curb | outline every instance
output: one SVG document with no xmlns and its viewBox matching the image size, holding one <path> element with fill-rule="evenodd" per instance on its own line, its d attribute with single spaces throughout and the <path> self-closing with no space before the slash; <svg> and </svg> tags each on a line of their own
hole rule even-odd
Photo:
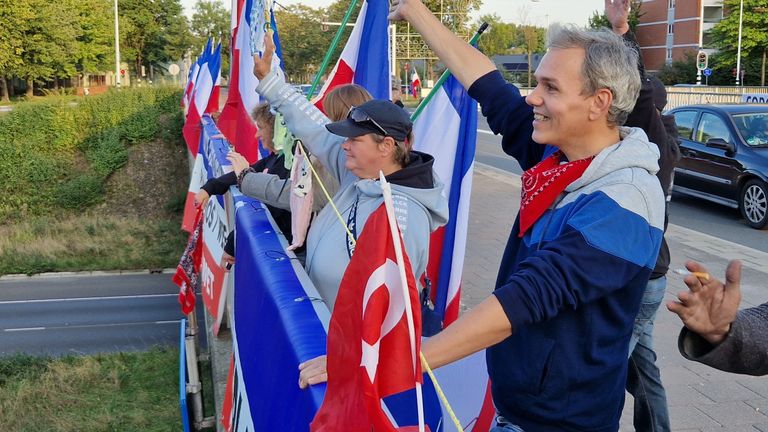
<svg viewBox="0 0 768 432">
<path fill-rule="evenodd" d="M 161 269 L 126 270 L 105 270 L 89 271 L 67 272 L 47 272 L 30 275 L 24 274 L 12 274 L 0 276 L 0 281 L 9 281 L 34 279 L 44 279 L 68 277 L 84 277 L 107 276 L 134 275 L 159 274 L 171 274 L 175 272 L 176 268 L 165 268 Z"/>
</svg>

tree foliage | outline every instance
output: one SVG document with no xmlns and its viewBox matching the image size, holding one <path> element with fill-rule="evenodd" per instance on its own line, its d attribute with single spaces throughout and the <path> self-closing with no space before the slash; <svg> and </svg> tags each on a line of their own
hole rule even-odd
<svg viewBox="0 0 768 432">
<path fill-rule="evenodd" d="M 59 83 L 60 79 L 72 78 L 75 83 L 81 76 L 114 69 L 114 15 L 113 2 L 109 0 L 0 0 L 0 68 L 1 88 L 5 91 L 5 83 L 9 78 L 17 77 L 27 82 L 27 94 L 31 95 L 34 84 Z M 132 68 L 139 73 L 141 65 L 156 64 L 181 59 L 192 42 L 188 22 L 183 15 L 180 0 L 120 0 L 119 4 L 122 59 L 132 64 Z"/>
<path fill-rule="evenodd" d="M 209 0 L 198 0 L 195 6 L 193 15 L 191 20 L 192 44 L 195 48 L 204 46 L 208 38 L 215 38 L 218 44 L 219 40 L 222 45 L 221 53 L 222 59 L 222 67 L 221 72 L 222 76 L 228 75 L 229 71 L 230 43 L 230 12 L 225 9 L 221 2 Z"/>
<path fill-rule="evenodd" d="M 744 81 L 756 84 L 760 81 L 764 82 L 765 75 L 763 58 L 768 49 L 768 6 L 768 0 L 743 0 L 742 36 L 741 41 L 741 64 L 746 73 Z M 736 67 L 739 26 L 739 14 L 740 0 L 724 0 L 724 7 L 726 11 L 725 17 L 708 32 L 713 47 L 718 49 L 718 55 L 714 56 L 710 61 L 711 66 L 717 69 L 729 71 Z"/>
<path fill-rule="evenodd" d="M 321 23 L 325 21 L 325 10 L 308 7 L 302 4 L 296 4 L 288 7 L 275 10 L 277 24 L 283 52 L 283 65 L 290 81 L 298 83 L 311 81 L 321 65 L 324 56 L 330 44 L 336 28 L 328 28 L 326 31 Z"/>
</svg>

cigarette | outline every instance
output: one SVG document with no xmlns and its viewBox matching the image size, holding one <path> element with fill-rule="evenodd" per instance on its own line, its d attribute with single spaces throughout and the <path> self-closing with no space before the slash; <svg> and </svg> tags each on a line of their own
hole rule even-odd
<svg viewBox="0 0 768 432">
<path fill-rule="evenodd" d="M 686 269 L 680 268 L 682 269 L 676 269 L 672 271 L 677 274 L 686 276 L 687 275 L 691 275 L 695 276 L 700 279 L 702 279 L 706 281 L 709 281 L 710 277 L 709 273 L 705 272 L 691 272 Z"/>
</svg>

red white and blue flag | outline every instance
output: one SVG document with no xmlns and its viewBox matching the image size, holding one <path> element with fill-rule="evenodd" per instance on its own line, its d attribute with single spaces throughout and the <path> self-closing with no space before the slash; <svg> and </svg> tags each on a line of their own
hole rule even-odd
<svg viewBox="0 0 768 432">
<path fill-rule="evenodd" d="M 442 317 L 445 325 L 449 324 L 458 318 L 463 264 L 467 233 L 469 207 L 477 132 L 477 104 L 454 77 L 450 77 L 438 91 L 416 120 L 414 127 L 415 149 L 435 156 L 434 170 L 445 184 L 444 193 L 449 203 L 449 223 L 432 234 L 427 274 L 432 283 L 432 294 L 436 312 Z"/>
<path fill-rule="evenodd" d="M 411 86 L 412 94 L 414 97 L 418 97 L 419 88 L 421 87 L 421 81 L 415 66 L 414 67 L 413 72 L 411 78 Z"/>
<path fill-rule="evenodd" d="M 259 80 L 252 73 L 254 64 L 251 52 L 251 35 L 257 27 L 264 25 L 253 21 L 255 16 L 259 16 L 264 12 L 253 13 L 254 7 L 265 6 L 263 1 L 243 0 L 237 0 L 232 9 L 233 37 L 228 97 L 217 123 L 219 128 L 238 153 L 242 154 L 251 164 L 260 158 L 259 142 L 256 136 L 257 128 L 255 122 L 250 115 L 253 110 L 261 101 L 255 90 Z M 278 33 L 273 11 L 268 11 L 276 49 L 273 59 L 273 68 L 279 67 L 282 56 Z"/>
<path fill-rule="evenodd" d="M 390 52 L 388 26 L 389 1 L 385 0 L 364 0 L 354 28 L 343 50 L 339 59 L 318 95 L 314 100 L 315 105 L 322 110 L 322 101 L 326 93 L 338 86 L 353 83 L 364 87 L 376 99 L 391 99 Z"/>
<path fill-rule="evenodd" d="M 187 83 L 186 83 L 182 97 L 182 106 L 184 109 L 184 115 L 186 116 L 188 112 L 190 103 L 192 98 L 200 68 L 206 59 L 211 48 L 211 39 L 209 38 L 204 49 L 202 50 L 200 55 L 191 66 Z"/>
<path fill-rule="evenodd" d="M 221 61 L 221 43 L 216 48 L 212 53 L 207 48 L 203 54 L 204 58 L 199 70 L 189 104 L 189 108 L 186 117 L 185 124 L 182 130 L 185 141 L 191 154 L 196 156 L 200 141 L 201 128 L 200 123 L 202 114 L 209 113 L 209 102 L 213 94 L 215 85 L 220 73 Z"/>
</svg>

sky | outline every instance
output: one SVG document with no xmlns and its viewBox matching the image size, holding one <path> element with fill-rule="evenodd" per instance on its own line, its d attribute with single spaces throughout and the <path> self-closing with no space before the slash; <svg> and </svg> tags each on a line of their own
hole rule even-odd
<svg viewBox="0 0 768 432">
<path fill-rule="evenodd" d="M 481 15 L 494 13 L 500 16 L 504 21 L 520 23 L 521 13 L 528 14 L 528 21 L 541 27 L 553 22 L 572 23 L 580 25 L 586 25 L 593 11 L 602 10 L 604 1 L 600 0 L 485 0 L 479 12 L 472 17 L 477 18 Z M 278 0 L 279 4 L 287 5 L 302 3 L 312 7 L 327 7 L 333 0 Z M 190 17 L 196 0 L 181 0 L 186 12 Z M 231 0 L 213 0 L 221 2 L 229 10 Z"/>
</svg>

